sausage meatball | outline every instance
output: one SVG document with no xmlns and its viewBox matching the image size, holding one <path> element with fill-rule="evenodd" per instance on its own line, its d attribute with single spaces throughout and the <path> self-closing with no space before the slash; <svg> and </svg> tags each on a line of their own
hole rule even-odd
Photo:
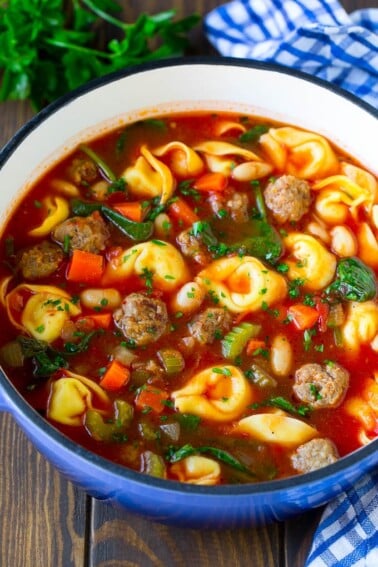
<svg viewBox="0 0 378 567">
<path fill-rule="evenodd" d="M 84 185 L 92 183 L 98 178 L 98 170 L 96 165 L 91 159 L 87 158 L 77 158 L 73 160 L 68 172 L 70 177 L 74 183 L 80 185 Z"/>
<path fill-rule="evenodd" d="M 71 217 L 56 227 L 53 232 L 53 236 L 56 241 L 62 243 L 68 238 L 69 240 L 69 248 L 76 249 L 93 253 L 98 253 L 104 249 L 110 236 L 109 230 L 105 222 L 97 210 L 87 217 Z"/>
<path fill-rule="evenodd" d="M 46 241 L 42 241 L 42 242 L 24 250 L 20 255 L 19 261 L 18 265 L 24 278 L 30 280 L 34 280 L 47 277 L 54 273 L 62 262 L 64 256 L 63 252 L 59 246 L 53 243 Z"/>
<path fill-rule="evenodd" d="M 283 175 L 267 185 L 264 192 L 264 197 L 266 205 L 272 212 L 276 220 L 280 223 L 300 220 L 302 216 L 308 212 L 311 201 L 311 194 L 308 182 L 291 175 Z"/>
<path fill-rule="evenodd" d="M 222 335 L 230 329 L 232 322 L 232 317 L 229 312 L 222 308 L 209 308 L 197 315 L 189 325 L 190 334 L 201 344 L 210 344 L 215 340 L 218 332 Z"/>
<path fill-rule="evenodd" d="M 131 341 L 137 346 L 143 346 L 154 342 L 160 338 L 166 331 L 168 322 L 168 315 L 166 305 L 162 300 L 149 297 L 141 293 L 132 293 L 123 300 L 121 307 L 113 313 L 113 317 L 116 324 L 121 330 L 127 339 Z"/>
<path fill-rule="evenodd" d="M 343 400 L 349 384 L 349 375 L 348 371 L 336 363 L 330 363 L 323 366 L 315 363 L 310 363 L 304 365 L 297 370 L 295 374 L 295 382 L 293 389 L 297 397 L 302 401 L 309 404 L 315 409 L 337 407 Z"/>
<path fill-rule="evenodd" d="M 191 233 L 191 229 L 187 229 L 178 234 L 177 238 L 177 242 L 180 247 L 182 254 L 187 257 L 192 258 L 200 265 L 206 265 L 210 261 L 211 257 L 206 247 L 201 240 Z"/>
<path fill-rule="evenodd" d="M 220 211 L 227 211 L 231 218 L 238 223 L 243 223 L 249 221 L 249 215 L 248 211 L 249 203 L 247 194 L 235 191 L 227 196 L 213 193 L 209 198 L 209 202 L 214 213 L 218 216 L 220 216 Z"/>
<path fill-rule="evenodd" d="M 295 470 L 301 473 L 305 473 L 313 471 L 338 461 L 339 455 L 337 449 L 333 442 L 331 440 L 324 438 L 316 438 L 299 446 L 291 456 L 291 464 Z"/>
</svg>

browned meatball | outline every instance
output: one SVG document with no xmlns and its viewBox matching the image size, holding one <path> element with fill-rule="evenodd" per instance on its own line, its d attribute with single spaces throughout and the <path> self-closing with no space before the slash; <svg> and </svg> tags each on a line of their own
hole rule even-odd
<svg viewBox="0 0 378 567">
<path fill-rule="evenodd" d="M 311 194 L 308 182 L 291 175 L 284 175 L 269 183 L 264 192 L 264 197 L 266 205 L 273 213 L 276 220 L 280 223 L 284 223 L 290 221 L 298 221 L 302 216 L 308 212 L 311 201 Z"/>
<path fill-rule="evenodd" d="M 141 293 L 132 293 L 124 299 L 120 308 L 116 310 L 113 314 L 114 321 L 121 330 L 127 339 L 134 342 L 136 346 L 143 346 L 155 342 L 166 332 L 168 323 L 168 317 L 166 305 L 162 300 L 149 297 Z"/>
<path fill-rule="evenodd" d="M 226 211 L 235 222 L 242 223 L 249 221 L 249 214 L 248 212 L 249 202 L 247 194 L 235 191 L 227 195 L 214 194 L 209 197 L 210 204 L 214 213 L 218 216 L 220 216 L 221 211 Z"/>
<path fill-rule="evenodd" d="M 98 170 L 96 165 L 91 159 L 87 158 L 75 158 L 69 168 L 68 173 L 73 182 L 79 185 L 84 185 L 92 183 L 98 178 Z"/>
<path fill-rule="evenodd" d="M 313 471 L 338 461 L 339 455 L 336 447 L 332 441 L 326 438 L 316 438 L 299 446 L 291 456 L 291 462 L 294 469 L 301 473 L 305 473 Z"/>
<path fill-rule="evenodd" d="M 232 317 L 229 312 L 222 308 L 207 308 L 206 310 L 198 314 L 189 325 L 189 329 L 193 337 L 195 337 L 198 342 L 202 344 L 211 344 L 216 338 L 218 333 L 222 335 L 230 329 L 232 322 Z"/>
<path fill-rule="evenodd" d="M 211 256 L 203 242 L 191 233 L 191 228 L 183 231 L 178 235 L 176 239 L 179 246 L 183 255 L 194 259 L 198 264 L 202 265 L 206 265 L 211 260 Z"/>
<path fill-rule="evenodd" d="M 297 397 L 302 401 L 309 404 L 315 408 L 326 408 L 337 407 L 343 400 L 349 384 L 349 375 L 348 371 L 336 363 L 329 363 L 322 366 L 315 363 L 310 363 L 304 365 L 297 370 L 295 374 L 295 382 L 293 389 Z"/>
<path fill-rule="evenodd" d="M 74 249 L 78 249 L 93 253 L 97 253 L 101 251 L 105 248 L 110 235 L 109 230 L 105 222 L 99 213 L 97 211 L 86 217 L 71 217 L 56 227 L 53 233 L 53 237 L 57 242 L 64 243 L 65 239 L 69 238 L 69 248 Z"/>
<path fill-rule="evenodd" d="M 59 246 L 48 241 L 44 241 L 22 251 L 20 255 L 19 264 L 18 264 L 24 278 L 30 280 L 34 280 L 47 277 L 54 273 L 62 262 L 64 256 L 63 252 Z"/>
</svg>

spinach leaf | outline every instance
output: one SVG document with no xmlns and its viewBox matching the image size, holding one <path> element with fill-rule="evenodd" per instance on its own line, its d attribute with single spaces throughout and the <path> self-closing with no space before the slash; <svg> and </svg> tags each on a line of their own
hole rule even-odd
<svg viewBox="0 0 378 567">
<path fill-rule="evenodd" d="M 375 275 L 372 269 L 365 264 L 360 259 L 353 257 L 343 258 L 338 261 L 335 281 L 327 288 L 326 293 L 331 295 L 335 295 L 340 299 L 359 302 L 364 302 L 374 298 L 377 293 L 377 283 Z"/>
<path fill-rule="evenodd" d="M 198 454 L 208 454 L 227 465 L 237 470 L 248 474 L 252 476 L 255 476 L 253 472 L 248 469 L 248 468 L 226 451 L 215 447 L 207 446 L 194 447 L 189 444 L 187 444 L 176 450 L 172 448 L 168 451 L 167 458 L 171 463 L 177 462 L 187 457 Z"/>
<path fill-rule="evenodd" d="M 255 219 L 250 221 L 253 225 L 254 235 L 246 238 L 232 247 L 237 250 L 239 254 L 247 254 L 265 260 L 271 264 L 275 264 L 282 254 L 283 250 L 283 246 L 282 241 L 277 231 L 268 223 L 264 220 Z"/>
</svg>

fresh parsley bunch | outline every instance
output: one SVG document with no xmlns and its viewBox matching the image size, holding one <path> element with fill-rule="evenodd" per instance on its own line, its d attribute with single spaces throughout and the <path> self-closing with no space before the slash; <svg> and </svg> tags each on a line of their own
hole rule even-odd
<svg viewBox="0 0 378 567">
<path fill-rule="evenodd" d="M 195 14 L 174 22 L 175 11 L 171 10 L 152 15 L 141 14 L 134 23 L 125 23 L 120 18 L 121 6 L 113 0 L 72 0 L 68 2 L 61 0 L 0 0 L 0 101 L 30 99 L 33 107 L 37 110 L 69 91 L 94 78 L 135 64 L 182 54 L 188 44 L 188 32 L 199 22 L 199 16 Z M 104 34 L 112 38 L 102 47 L 97 45 Z"/>
</svg>

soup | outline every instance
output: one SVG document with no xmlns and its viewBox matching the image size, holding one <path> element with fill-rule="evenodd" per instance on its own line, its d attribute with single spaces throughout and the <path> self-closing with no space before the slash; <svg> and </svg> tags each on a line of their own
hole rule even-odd
<svg viewBox="0 0 378 567">
<path fill-rule="evenodd" d="M 376 298 L 378 258 L 376 232 L 378 226 L 377 179 L 318 134 L 255 117 L 224 113 L 189 113 L 144 120 L 112 132 L 77 148 L 36 183 L 10 218 L 2 234 L 0 360 L 8 376 L 31 405 L 67 436 L 101 456 L 143 473 L 184 482 L 206 485 L 255 482 L 302 474 L 325 466 L 372 440 L 377 435 L 378 307 Z"/>
</svg>

